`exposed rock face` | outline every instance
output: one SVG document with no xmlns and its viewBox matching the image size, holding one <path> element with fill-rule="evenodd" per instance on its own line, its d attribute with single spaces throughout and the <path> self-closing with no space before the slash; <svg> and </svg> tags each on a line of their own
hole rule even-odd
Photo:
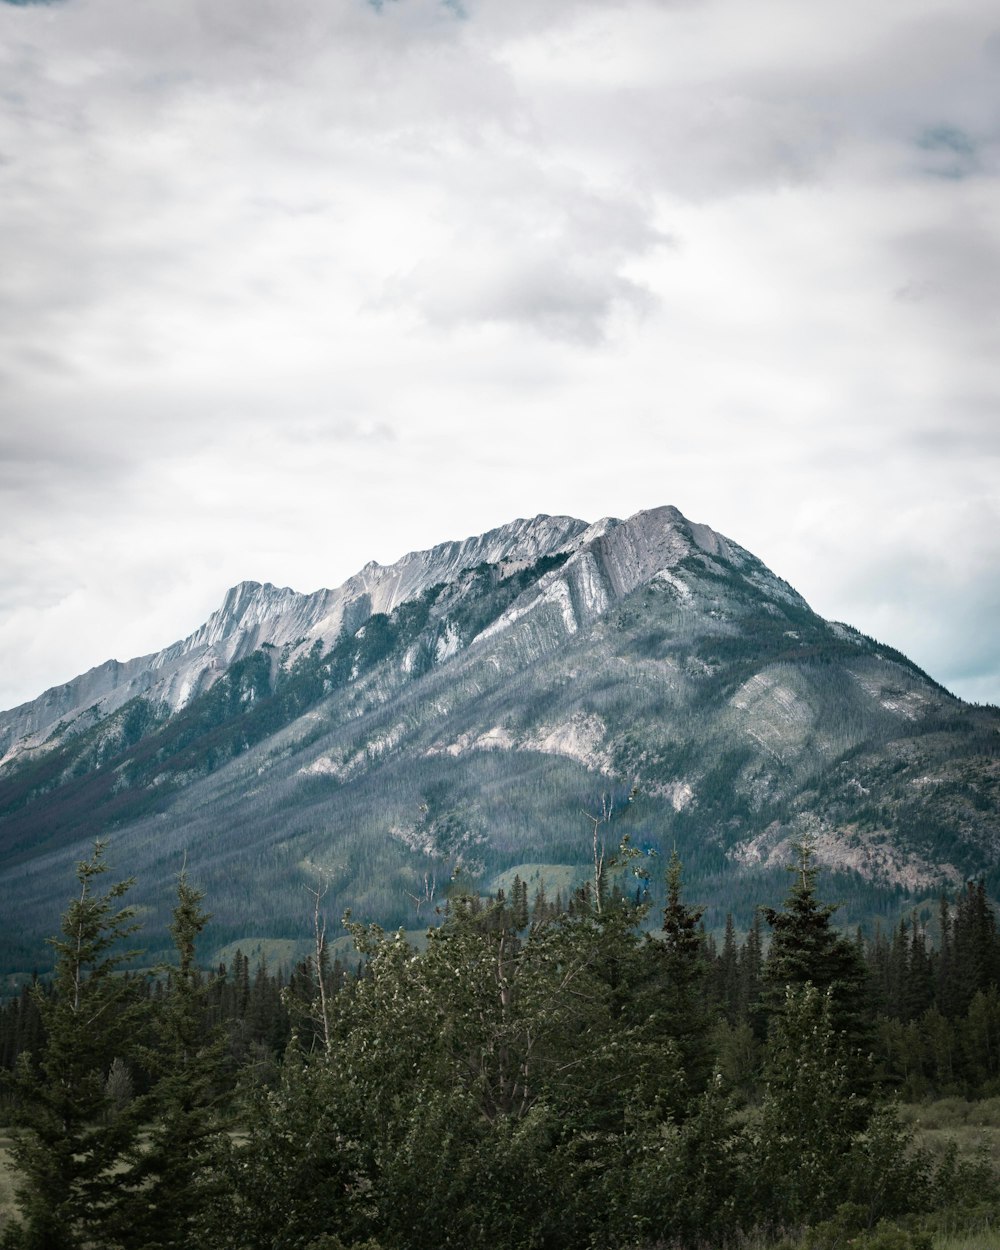
<svg viewBox="0 0 1000 1250">
<path fill-rule="evenodd" d="M 310 594 L 249 581 L 230 588 L 221 607 L 192 635 L 155 653 L 122 662 L 111 660 L 15 709 L 0 713 L 0 764 L 62 732 L 85 729 L 140 695 L 177 711 L 211 686 L 232 663 L 264 645 L 299 653 L 318 640 L 330 646 L 345 626 L 357 630 L 372 613 L 386 613 L 435 584 L 452 580 L 459 571 L 481 564 L 530 565 L 541 556 L 564 550 L 587 529 L 586 523 L 572 518 L 540 516 L 530 520 L 517 520 L 483 535 L 440 545 L 428 551 L 408 554 L 390 567 L 371 562 L 336 590 L 322 589 Z"/>
<path fill-rule="evenodd" d="M 793 839 L 812 837 L 821 859 L 848 875 L 865 899 L 934 890 L 981 872 L 1000 886 L 1000 717 L 961 704 L 898 653 L 812 612 L 801 596 L 738 544 L 666 507 L 597 522 L 542 516 L 361 570 L 340 587 L 307 594 L 248 581 L 235 587 L 199 631 L 155 654 L 103 665 L 0 717 L 0 909 L 36 926 L 28 967 L 44 937 L 52 869 L 84 854 L 88 840 L 111 829 L 128 850 L 128 871 L 151 874 L 153 905 L 163 908 L 171 864 L 186 853 L 230 938 L 289 930 L 301 910 L 304 879 L 318 870 L 336 884 L 337 904 L 365 918 L 402 924 L 426 872 L 445 881 L 455 863 L 487 883 L 519 865 L 580 866 L 582 811 L 625 802 L 637 843 L 667 851 L 676 844 L 709 908 L 746 907 L 752 893 L 733 882 L 749 873 L 778 884 Z"/>
<path fill-rule="evenodd" d="M 437 584 L 452 582 L 461 571 L 483 564 L 499 565 L 507 573 L 531 566 L 542 557 L 571 552 L 566 565 L 548 575 L 483 632 L 485 637 L 502 633 L 524 617 L 544 609 L 563 636 L 570 636 L 608 610 L 614 603 L 657 575 L 685 596 L 686 584 L 673 570 L 695 550 L 721 558 L 757 577 L 766 593 L 791 596 L 806 605 L 744 550 L 704 525 L 691 525 L 675 507 L 640 512 L 625 522 L 610 517 L 591 525 L 573 518 L 541 516 L 512 522 L 487 534 L 409 554 L 391 566 L 370 563 L 336 590 L 322 589 L 310 594 L 249 581 L 230 588 L 221 607 L 194 633 L 156 653 L 123 662 L 111 660 L 17 708 L 0 714 L 0 763 L 63 734 L 87 728 L 139 695 L 177 711 L 210 687 L 233 662 L 267 644 L 293 657 L 318 641 L 330 647 L 344 628 L 356 631 L 372 613 L 387 613 Z M 445 635 L 438 642 L 438 660 L 448 659 L 457 649 L 457 637 Z"/>
</svg>

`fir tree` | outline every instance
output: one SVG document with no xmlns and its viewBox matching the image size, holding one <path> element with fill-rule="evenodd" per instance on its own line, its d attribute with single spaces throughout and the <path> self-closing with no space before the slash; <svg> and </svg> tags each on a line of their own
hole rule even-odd
<svg viewBox="0 0 1000 1250">
<path fill-rule="evenodd" d="M 714 1058 L 709 1038 L 711 1011 L 708 994 L 710 967 L 705 954 L 704 931 L 700 923 L 703 910 L 685 905 L 682 896 L 682 864 L 675 850 L 671 857 L 666 874 L 667 898 L 663 914 L 663 942 L 650 941 L 647 948 L 655 963 L 653 1001 L 649 1009 L 663 1038 L 677 1049 L 685 1079 L 684 1096 L 689 1100 L 706 1089 Z M 684 1115 L 683 1106 L 677 1106 L 674 1113 Z"/>
<path fill-rule="evenodd" d="M 1000 980 L 1000 942 L 998 938 L 996 917 L 986 893 L 984 881 L 969 882 L 957 902 L 953 925 L 953 943 L 956 980 L 957 1005 L 960 1012 L 965 1014 L 977 992 L 984 991 Z"/>
<path fill-rule="evenodd" d="M 856 946 L 833 929 L 830 918 L 838 909 L 838 904 L 821 904 L 816 897 L 817 871 L 810 846 L 802 844 L 796 847 L 797 861 L 789 867 L 793 883 L 782 910 L 762 908 L 762 913 L 772 929 L 772 939 L 764 969 L 765 1004 L 771 1016 L 780 1015 L 785 1008 L 788 988 L 799 988 L 809 984 L 829 995 L 833 1029 L 845 1033 L 853 1049 L 870 1046 L 871 1036 L 865 989 L 865 970 Z"/>
<path fill-rule="evenodd" d="M 122 1244 L 113 1233 L 122 1192 L 121 1168 L 126 1167 L 138 1136 L 142 1106 L 138 1100 L 118 1104 L 109 1097 L 108 1078 L 116 1061 L 126 1065 L 133 1059 L 145 1003 L 139 998 L 140 982 L 121 973 L 137 952 L 122 950 L 122 942 L 136 930 L 133 910 L 120 904 L 133 881 L 120 881 L 101 894 L 95 892 L 95 882 L 106 870 L 103 842 L 97 841 L 91 858 L 78 864 L 79 893 L 62 917 L 61 937 L 51 940 L 56 952 L 55 984 L 51 995 L 33 990 L 46 1038 L 36 1060 L 29 1051 L 22 1053 L 14 1078 L 17 1123 L 24 1129 L 10 1152 L 20 1176 L 17 1193 L 23 1224 L 19 1242 L 27 1250 L 74 1250 L 95 1244 L 109 1250 Z"/>
<path fill-rule="evenodd" d="M 192 887 L 182 872 L 170 931 L 176 947 L 177 964 L 167 970 L 167 993 L 156 1015 L 157 1048 L 146 1055 L 146 1063 L 155 1080 L 151 1101 L 154 1117 L 142 1147 L 135 1152 L 133 1163 L 134 1197 L 124 1210 L 120 1236 L 124 1245 L 143 1250 L 184 1250 L 198 1243 L 206 1206 L 214 1194 L 210 1161 L 219 1130 L 214 1108 L 221 1092 L 226 1046 L 222 1036 L 205 1038 L 203 1025 L 205 990 L 195 962 L 195 945 L 210 917 L 201 908 L 203 894 Z"/>
</svg>

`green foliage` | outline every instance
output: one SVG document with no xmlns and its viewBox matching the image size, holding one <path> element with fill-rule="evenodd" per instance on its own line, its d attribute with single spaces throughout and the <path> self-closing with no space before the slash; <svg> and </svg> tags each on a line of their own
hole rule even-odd
<svg viewBox="0 0 1000 1250">
<path fill-rule="evenodd" d="M 852 1091 L 846 1047 L 833 1026 L 831 993 L 808 983 L 798 988 L 788 987 L 784 1007 L 773 1023 L 767 1054 L 764 1090 L 759 1112 L 759 1140 L 755 1160 L 761 1184 L 770 1186 L 768 1203 L 772 1217 L 789 1225 L 827 1216 L 837 1204 L 844 1185 L 846 1161 L 859 1118 L 856 1095 Z"/>
<path fill-rule="evenodd" d="M 135 930 L 133 911 L 121 902 L 132 883 L 128 880 L 115 883 L 102 894 L 96 892 L 97 881 L 107 868 L 100 842 L 89 859 L 78 864 L 79 894 L 70 904 L 62 918 L 61 937 L 54 939 L 57 971 L 52 995 L 36 990 L 36 1000 L 45 1040 L 37 1056 L 23 1051 L 14 1075 L 15 1121 L 23 1131 L 10 1150 L 20 1176 L 17 1194 L 23 1225 L 21 1244 L 30 1250 L 75 1250 L 95 1243 L 111 1249 L 119 1244 L 112 1231 L 120 1192 L 117 1173 L 136 1143 L 141 1122 L 142 1101 L 121 1099 L 122 1085 L 109 1091 L 108 1082 L 115 1061 L 135 1063 L 137 1029 L 141 1018 L 140 983 L 119 973 L 136 953 L 122 949 L 122 944 Z"/>
<path fill-rule="evenodd" d="M 816 1224 L 808 1229 L 802 1243 L 802 1250 L 932 1250 L 932 1238 L 929 1233 L 903 1226 L 887 1219 L 881 1219 L 872 1227 L 865 1208 L 857 1203 L 842 1203 L 830 1218 Z"/>
<path fill-rule="evenodd" d="M 23 1247 L 124 1250 L 439 1250 L 450 1247 L 514 1250 L 729 1245 L 796 1227 L 815 1250 L 849 1244 L 873 1250 L 926 1250 L 926 1231 L 971 1210 L 983 1221 L 1000 1203 L 993 1161 L 949 1150 L 934 1163 L 875 1086 L 870 1057 L 858 1050 L 842 991 L 856 951 L 828 927 L 832 909 L 817 899 L 812 863 L 800 852 L 786 909 L 773 914 L 772 987 L 786 979 L 766 1036 L 756 1025 L 753 988 L 762 969 L 759 927 L 740 944 L 730 924 L 721 953 L 684 896 L 680 858 L 670 859 L 661 933 L 641 932 L 650 903 L 625 900 L 610 871 L 645 863 L 629 837 L 564 907 L 536 896 L 516 871 L 492 902 L 455 888 L 438 926 L 417 946 L 376 926 L 347 925 L 364 966 L 353 976 L 330 958 L 315 889 L 314 953 L 287 974 L 234 953 L 230 967 L 208 978 L 196 967 L 196 947 L 208 925 L 201 894 L 181 874 L 173 916 L 174 961 L 153 984 L 127 976 L 117 944 L 134 922 L 120 902 L 127 881 L 96 897 L 92 879 L 103 870 L 100 848 L 79 870 L 81 894 L 64 916 L 57 984 L 25 996 L 46 1027 L 22 1060 L 16 1087 L 21 1104 L 23 1226 L 7 1239 Z M 990 988 L 975 991 L 978 1015 L 939 1018 L 978 1047 L 991 1042 Z M 50 1121 L 66 1072 L 91 1101 L 74 1105 L 68 1157 L 61 1123 Z M 957 1099 L 938 1111 L 967 1127 L 969 1105 Z M 898 949 L 919 962 L 920 945 L 908 927 Z M 89 1034 L 70 1010 L 90 1002 Z M 221 1101 L 233 1101 L 229 1133 L 218 1113 Z M 20 999 L 10 1017 L 31 1035 Z M 230 1064 L 244 1067 L 235 1091 Z M 82 1057 L 68 1042 L 83 1036 Z"/>
<path fill-rule="evenodd" d="M 832 1028 L 849 1039 L 845 1059 L 854 1069 L 854 1094 L 861 1094 L 871 1041 L 871 1022 L 865 994 L 865 970 L 859 949 L 832 928 L 829 920 L 838 906 L 819 903 L 815 894 L 818 871 L 808 844 L 796 847 L 796 863 L 790 866 L 793 882 L 782 910 L 764 907 L 762 913 L 772 929 L 772 939 L 764 969 L 765 1003 L 774 1017 L 783 1015 L 792 999 L 788 994 L 789 988 L 812 986 L 826 994 Z"/>
<path fill-rule="evenodd" d="M 204 1227 L 206 1207 L 219 1196 L 211 1160 L 219 1143 L 219 1124 L 214 1110 L 223 1092 L 226 1047 L 221 1033 L 205 1038 L 203 1025 L 204 1001 L 209 986 L 202 982 L 195 961 L 195 945 L 210 917 L 200 909 L 203 895 L 192 887 L 183 872 L 178 882 L 177 899 L 171 930 L 176 945 L 176 963 L 166 969 L 166 994 L 152 1005 L 152 1032 L 156 1043 L 143 1054 L 144 1065 L 154 1084 L 145 1110 L 149 1118 L 142 1139 L 132 1151 L 127 1185 L 132 1197 L 120 1212 L 119 1236 L 125 1246 L 152 1250 L 183 1250 L 198 1243 Z"/>
<path fill-rule="evenodd" d="M 210 1244 L 224 1250 L 300 1250 L 333 1230 L 350 1242 L 352 1231 L 364 1223 L 368 1198 L 360 1184 L 361 1149 L 344 1130 L 339 1113 L 336 1072 L 319 1060 L 308 1060 L 292 1047 L 273 1088 L 251 1083 L 242 1113 L 243 1134 L 235 1141 L 224 1139 L 216 1157 L 220 1183 L 208 1215 Z"/>
</svg>

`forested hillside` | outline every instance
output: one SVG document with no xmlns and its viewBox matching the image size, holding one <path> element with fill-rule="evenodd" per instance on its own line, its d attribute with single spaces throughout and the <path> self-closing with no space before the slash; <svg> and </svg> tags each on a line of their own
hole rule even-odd
<svg viewBox="0 0 1000 1250">
<path fill-rule="evenodd" d="M 284 1250 L 582 1247 L 724 1246 L 811 1229 L 809 1244 L 922 1250 L 935 1227 L 976 1226 L 1000 1213 L 998 1179 L 989 1163 L 934 1162 L 915 1148 L 888 1100 L 892 1093 L 1000 1095 L 1000 941 L 994 912 L 980 884 L 941 900 L 935 942 L 917 918 L 866 944 L 835 928 L 836 908 L 821 901 L 811 848 L 797 848 L 782 907 L 764 908 L 742 942 L 729 921 L 721 949 L 708 938 L 674 855 L 653 932 L 644 931 L 650 858 L 627 840 L 593 859 L 591 878 L 566 898 L 550 899 L 516 877 L 510 891 L 486 900 L 455 883 L 440 922 L 418 951 L 400 935 L 350 921 L 354 952 L 347 962 L 331 957 L 324 890 L 315 889 L 311 956 L 286 969 L 252 968 L 242 954 L 210 973 L 195 957 L 211 932 L 201 893 L 182 875 L 175 896 L 172 961 L 156 973 L 137 973 L 137 927 L 126 880 L 102 890 L 103 849 L 78 866 L 78 894 L 62 918 L 55 979 L 26 991 L 0 1014 L 0 1056 L 9 1072 L 2 1105 L 15 1124 L 20 1216 L 5 1233 L 8 1247 Z"/>
<path fill-rule="evenodd" d="M 390 926 L 419 930 L 457 868 L 486 896 L 520 875 L 530 888 L 571 889 L 588 871 L 580 840 L 590 814 L 608 812 L 616 831 L 664 858 L 675 845 L 706 908 L 706 925 L 720 937 L 727 912 L 746 931 L 757 903 L 779 903 L 791 844 L 807 836 L 835 876 L 830 886 L 869 937 L 974 878 L 995 898 L 1000 884 L 1000 718 L 996 709 L 965 706 L 893 649 L 815 614 L 795 591 L 735 543 L 667 508 L 597 525 L 546 516 L 408 557 L 394 567 L 369 566 L 340 589 L 307 596 L 249 584 L 236 589 L 202 631 L 150 658 L 89 675 L 8 716 L 12 726 L 37 726 L 12 743 L 0 776 L 0 917 L 18 917 L 2 931 L 5 971 L 22 980 L 51 961 L 46 946 L 53 869 L 69 870 L 97 836 L 113 838 L 116 856 L 134 865 L 152 949 L 167 951 L 171 878 L 184 858 L 212 898 L 218 954 L 297 940 L 308 889 L 321 875 L 342 907 Z"/>
</svg>

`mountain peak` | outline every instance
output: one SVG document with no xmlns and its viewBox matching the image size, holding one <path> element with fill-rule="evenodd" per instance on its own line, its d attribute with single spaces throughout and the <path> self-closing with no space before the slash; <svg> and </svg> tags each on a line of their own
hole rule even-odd
<svg viewBox="0 0 1000 1250">
<path fill-rule="evenodd" d="M 928 889 L 978 870 L 999 837 L 996 769 L 976 743 L 995 749 L 996 719 L 961 706 L 898 654 L 814 614 L 796 592 L 741 546 L 669 505 L 596 521 L 540 514 L 406 555 L 388 566 L 372 561 L 337 588 L 304 593 L 264 582 L 239 581 L 197 632 L 153 655 L 103 665 L 0 719 L 0 912 L 25 889 L 21 865 L 31 862 L 39 900 L 49 897 L 53 855 L 70 863 L 89 839 L 117 826 L 126 829 L 129 850 L 162 872 L 164 856 L 189 850 L 234 937 L 248 914 L 284 933 L 301 905 L 304 874 L 319 872 L 337 879 L 338 902 L 381 922 L 405 923 L 418 885 L 458 861 L 473 878 L 516 871 L 539 883 L 588 857 L 575 824 L 581 805 L 615 802 L 638 786 L 636 845 L 677 846 L 721 882 L 726 873 L 775 871 L 791 838 L 814 837 L 827 859 L 891 888 Z M 269 888 L 263 897 L 259 867 L 266 861 Z"/>
</svg>

